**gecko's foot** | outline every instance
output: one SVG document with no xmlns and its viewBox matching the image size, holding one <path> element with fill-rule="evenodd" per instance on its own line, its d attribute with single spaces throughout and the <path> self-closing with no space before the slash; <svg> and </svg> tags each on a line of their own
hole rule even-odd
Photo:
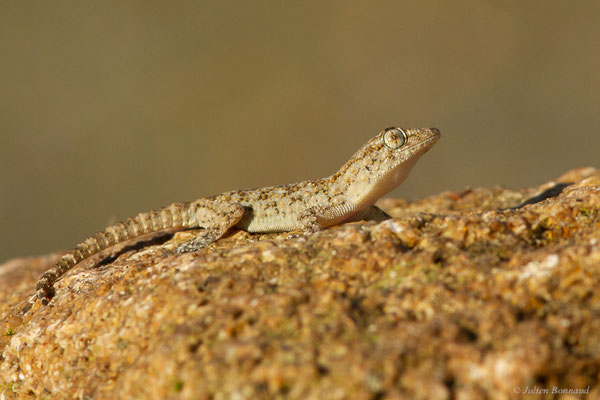
<svg viewBox="0 0 600 400">
<path fill-rule="evenodd" d="M 291 233 L 290 233 L 284 238 L 288 239 L 307 238 L 314 232 L 307 231 L 305 230 L 303 231 L 299 231 Z"/>
<path fill-rule="evenodd" d="M 191 242 L 187 242 L 189 243 L 183 243 L 177 246 L 175 250 L 175 254 L 183 254 L 196 251 L 206 246 L 199 246 Z"/>
</svg>

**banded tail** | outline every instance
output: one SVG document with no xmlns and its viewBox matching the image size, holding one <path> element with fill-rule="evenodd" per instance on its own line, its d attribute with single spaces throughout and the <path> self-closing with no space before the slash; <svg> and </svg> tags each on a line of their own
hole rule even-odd
<svg viewBox="0 0 600 400">
<path fill-rule="evenodd" d="M 53 293 L 52 285 L 65 273 L 83 260 L 115 245 L 149 234 L 157 232 L 197 227 L 198 219 L 196 214 L 198 202 L 189 203 L 175 203 L 157 210 L 145 212 L 106 228 L 102 231 L 80 243 L 73 249 L 66 254 L 49 270 L 42 275 L 36 286 L 36 298 L 41 300 L 43 304 L 47 304 Z"/>
</svg>

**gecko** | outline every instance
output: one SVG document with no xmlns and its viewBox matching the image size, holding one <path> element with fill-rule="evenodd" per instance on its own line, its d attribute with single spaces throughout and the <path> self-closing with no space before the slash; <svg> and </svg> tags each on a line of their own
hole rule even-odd
<svg viewBox="0 0 600 400">
<path fill-rule="evenodd" d="M 298 230 L 310 233 L 342 223 L 363 220 L 383 221 L 392 217 L 373 204 L 404 181 L 419 158 L 431 148 L 440 138 L 440 131 L 435 128 L 409 128 L 390 127 L 383 130 L 365 144 L 333 175 L 317 180 L 309 180 L 298 183 L 245 190 L 232 191 L 188 202 L 177 203 L 155 210 L 145 212 L 109 227 L 80 243 L 60 258 L 53 267 L 43 274 L 36 285 L 36 292 L 22 311 L 26 312 L 38 299 L 46 306 L 54 294 L 53 285 L 62 275 L 82 261 L 116 245 L 149 238 L 153 235 L 171 233 L 187 229 L 203 228 L 194 238 L 179 245 L 174 252 L 178 254 L 196 251 L 218 240 L 234 227 L 253 233 L 281 232 Z"/>
</svg>

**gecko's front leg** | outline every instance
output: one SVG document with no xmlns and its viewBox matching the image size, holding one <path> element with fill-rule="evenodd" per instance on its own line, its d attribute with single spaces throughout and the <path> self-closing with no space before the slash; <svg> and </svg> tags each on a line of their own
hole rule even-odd
<svg viewBox="0 0 600 400">
<path fill-rule="evenodd" d="M 381 222 L 392 217 L 376 206 L 372 205 L 361 211 L 351 211 L 348 206 L 342 205 L 332 206 L 315 206 L 307 209 L 299 215 L 298 220 L 302 230 L 306 232 L 317 232 L 323 228 L 343 222 L 358 221 L 360 220 Z"/>
<path fill-rule="evenodd" d="M 316 232 L 326 227 L 338 224 L 351 219 L 352 213 L 352 208 L 349 204 L 343 203 L 337 204 L 321 205 L 309 207 L 298 216 L 298 221 L 302 230 L 309 232 Z"/>
</svg>

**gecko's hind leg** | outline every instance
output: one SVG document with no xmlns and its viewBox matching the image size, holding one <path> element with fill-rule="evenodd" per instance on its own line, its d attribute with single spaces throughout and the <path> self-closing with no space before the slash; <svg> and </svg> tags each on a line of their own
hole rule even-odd
<svg viewBox="0 0 600 400">
<path fill-rule="evenodd" d="M 175 251 L 178 254 L 196 251 L 201 249 L 212 243 L 220 238 L 231 228 L 240 221 L 245 212 L 244 207 L 240 204 L 216 200 L 199 200 L 194 204 L 195 208 L 194 212 L 196 220 L 196 226 L 205 228 L 190 241 L 179 245 Z"/>
<path fill-rule="evenodd" d="M 180 254 L 196 251 L 201 249 L 205 247 L 219 239 L 223 234 L 219 229 L 204 229 L 199 233 L 191 240 L 187 242 L 181 244 L 176 247 L 175 253 Z"/>
</svg>

